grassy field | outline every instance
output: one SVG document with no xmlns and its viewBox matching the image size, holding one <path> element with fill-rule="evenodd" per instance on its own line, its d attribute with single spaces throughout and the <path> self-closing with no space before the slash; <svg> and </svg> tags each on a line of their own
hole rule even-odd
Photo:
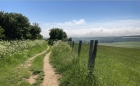
<svg viewBox="0 0 140 86">
<path fill-rule="evenodd" d="M 0 86 L 32 86 L 24 79 L 28 79 L 30 76 L 30 70 L 40 75 L 38 76 L 41 77 L 41 75 L 43 72 L 42 70 L 41 72 L 43 61 L 44 56 L 46 53 L 42 55 L 37 57 L 33 62 L 31 68 L 18 67 L 24 62 L 31 57 L 45 50 L 46 50 L 47 45 L 46 41 L 42 40 L 35 40 L 33 41 L 27 40 L 25 41 L 9 41 L 11 42 L 6 41 L 2 41 L 0 42 L 1 46 L 5 46 L 2 48 L 0 48 L 0 50 L 4 53 L 0 53 L 1 58 L 0 59 Z M 37 80 L 38 82 L 34 84 L 39 84 L 40 82 L 40 80 Z M 39 79 L 41 79 L 40 77 Z"/>
<path fill-rule="evenodd" d="M 132 48 L 136 48 L 140 49 L 140 42 L 115 42 L 111 43 L 100 43 L 99 45 L 112 46 L 117 47 L 121 47 Z"/>
<path fill-rule="evenodd" d="M 140 84 L 140 56 L 140 49 L 132 48 L 115 47 L 109 46 L 98 45 L 97 55 L 95 63 L 95 68 L 93 69 L 93 73 L 91 74 L 88 69 L 88 59 L 89 49 L 89 45 L 85 44 L 82 45 L 81 52 L 80 56 L 77 55 L 78 45 L 77 43 L 76 45 L 75 43 L 73 51 L 70 47 L 70 46 L 65 43 L 63 43 L 59 42 L 61 43 L 56 43 L 52 50 L 51 58 L 51 62 L 56 69 L 56 72 L 62 74 L 62 76 L 60 79 L 60 86 L 139 86 Z"/>
</svg>

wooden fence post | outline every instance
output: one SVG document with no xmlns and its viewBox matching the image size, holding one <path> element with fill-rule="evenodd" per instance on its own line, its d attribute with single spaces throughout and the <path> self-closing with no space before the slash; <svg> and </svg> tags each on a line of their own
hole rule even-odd
<svg viewBox="0 0 140 86">
<path fill-rule="evenodd" d="M 95 61 L 95 60 L 97 52 L 98 40 L 95 40 L 94 48 L 93 55 L 93 67 L 94 69 Z"/>
<path fill-rule="evenodd" d="M 90 41 L 89 54 L 88 64 L 88 68 L 91 69 L 93 64 L 93 56 L 92 58 L 93 54 L 92 56 L 93 48 L 93 44 L 94 40 L 90 40 Z"/>
<path fill-rule="evenodd" d="M 74 47 L 74 40 L 72 43 L 72 50 Z"/>
<path fill-rule="evenodd" d="M 91 74 L 93 69 L 94 69 L 95 61 L 97 50 L 98 41 L 96 39 L 94 45 L 94 51 L 93 48 L 93 40 L 90 41 L 90 45 L 89 56 L 88 67 L 90 71 Z"/>
<path fill-rule="evenodd" d="M 82 43 L 81 39 L 79 42 L 78 53 L 78 57 L 80 54 Z"/>
</svg>

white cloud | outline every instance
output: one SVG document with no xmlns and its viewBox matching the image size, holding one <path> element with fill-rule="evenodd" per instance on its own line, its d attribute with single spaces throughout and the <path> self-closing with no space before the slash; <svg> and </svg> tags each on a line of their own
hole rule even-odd
<svg viewBox="0 0 140 86">
<path fill-rule="evenodd" d="M 42 32 L 41 34 L 45 37 L 49 37 L 48 32 L 49 34 L 49 29 L 57 27 L 58 28 L 62 28 L 67 33 L 69 37 L 87 37 L 94 36 L 92 37 L 101 36 L 116 36 L 133 35 L 140 35 L 140 20 L 124 20 L 116 21 L 101 23 L 88 23 L 83 19 L 79 19 L 81 20 L 74 20 L 62 23 L 43 23 L 41 24 Z"/>
<path fill-rule="evenodd" d="M 84 19 L 79 19 L 81 20 L 74 20 L 62 23 L 55 24 L 58 26 L 70 26 L 77 25 L 81 25 L 86 23 Z"/>
</svg>

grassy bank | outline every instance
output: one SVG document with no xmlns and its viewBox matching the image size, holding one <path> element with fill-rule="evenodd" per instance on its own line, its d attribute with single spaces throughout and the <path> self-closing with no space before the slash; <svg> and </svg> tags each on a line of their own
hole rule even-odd
<svg viewBox="0 0 140 86">
<path fill-rule="evenodd" d="M 54 67 L 56 68 L 56 72 L 62 74 L 62 77 L 60 79 L 60 86 L 90 86 L 95 84 L 93 79 L 95 75 L 89 74 L 89 72 L 86 66 L 83 66 L 87 64 L 86 63 L 82 63 L 83 60 L 79 57 L 77 55 L 70 47 L 68 44 L 61 42 L 55 44 L 52 50 L 51 56 L 51 60 L 50 60 Z"/>
<path fill-rule="evenodd" d="M 87 67 L 88 63 L 89 45 L 85 44 L 83 44 L 81 49 L 81 53 L 79 57 L 77 56 L 78 44 L 76 44 L 75 43 L 73 51 L 70 47 L 70 46 L 65 43 L 60 42 L 60 43 L 55 44 L 55 45 L 52 50 L 51 58 L 51 62 L 54 66 L 56 68 L 56 72 L 57 72 L 63 75 L 62 76 L 60 79 L 60 86 L 136 86 L 140 84 L 139 82 L 140 80 L 140 66 L 139 68 L 140 61 L 140 57 L 139 59 L 140 54 L 139 49 L 131 48 L 112 47 L 106 46 L 98 46 L 97 55 L 95 63 L 95 67 L 93 70 L 93 74 L 89 73 L 88 66 Z"/>
<path fill-rule="evenodd" d="M 3 55 L 3 56 L 0 60 L 0 86 L 26 86 L 31 85 L 23 80 L 24 79 L 29 78 L 30 74 L 30 72 L 28 68 L 24 68 L 18 67 L 18 66 L 31 57 L 45 50 L 46 49 L 46 45 L 47 43 L 43 40 L 39 40 L 31 41 L 27 40 L 27 42 L 25 41 L 22 42 L 22 44 L 16 45 L 18 43 L 20 43 L 15 41 L 14 42 L 16 44 L 12 45 L 8 46 L 12 48 L 15 48 L 14 45 L 18 46 L 19 49 L 13 49 L 14 52 L 8 53 L 10 54 Z M 3 46 L 1 43 L 1 47 L 2 45 L 6 51 L 11 52 L 7 50 L 8 48 L 7 46 L 3 44 Z M 9 44 L 11 43 L 5 42 L 8 44 Z"/>
</svg>

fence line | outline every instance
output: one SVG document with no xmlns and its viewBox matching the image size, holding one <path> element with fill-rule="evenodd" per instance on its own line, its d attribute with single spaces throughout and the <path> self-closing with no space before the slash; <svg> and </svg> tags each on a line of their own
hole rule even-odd
<svg viewBox="0 0 140 86">
<path fill-rule="evenodd" d="M 103 66 L 104 65 L 105 65 L 109 68 L 112 68 L 109 70 L 106 69 L 105 71 L 100 71 L 100 73 L 104 74 L 105 72 L 106 71 L 110 71 L 110 73 L 112 73 L 116 71 L 116 74 L 115 77 L 116 75 L 119 79 L 120 77 L 121 76 L 117 76 L 117 73 L 118 74 L 125 78 L 127 81 L 125 82 L 128 82 L 128 85 L 132 85 L 132 83 L 136 85 L 134 86 L 139 86 L 140 84 L 138 81 L 140 81 L 140 79 L 138 78 L 140 75 L 139 76 L 140 72 L 140 71 L 139 71 L 135 69 L 138 65 L 137 63 L 140 63 L 139 61 L 131 58 L 131 57 L 135 57 L 136 59 L 138 58 L 139 60 L 139 57 L 137 56 L 133 56 L 129 54 L 125 54 L 116 50 L 107 48 L 104 48 L 100 51 L 104 52 L 104 51 L 108 54 L 104 54 L 103 55 L 102 57 L 104 57 L 104 55 L 105 55 L 105 57 L 104 59 L 106 59 L 106 61 L 109 61 L 107 64 L 104 60 Z M 91 58 L 93 57 L 93 53 L 95 50 L 97 54 L 97 50 L 96 50 L 97 48 L 93 50 L 93 44 L 95 48 L 95 44 L 94 40 L 91 40 L 89 46 L 90 44 L 89 51 L 88 57 L 89 55 L 88 62 L 88 67 L 90 70 L 92 67 L 94 71 L 94 64 L 96 64 L 95 59 Z M 110 66 L 109 67 L 109 62 L 116 64 L 117 65 L 119 66 Z M 112 61 L 111 59 L 112 59 L 112 55 L 116 55 L 117 57 L 114 58 L 116 59 Z M 132 64 L 132 68 L 131 66 L 127 66 L 128 63 L 133 64 L 135 62 L 136 62 L 133 66 Z M 127 60 L 125 63 L 124 65 L 122 62 L 118 62 L 120 61 L 125 61 L 125 59 Z M 117 82 L 112 79 L 114 82 L 115 83 L 118 85 L 119 83 L 120 85 L 122 84 Z M 81 48 L 84 49 L 86 49 L 86 47 Z M 129 60 L 133 62 L 128 62 L 127 62 L 128 61 L 129 61 Z M 130 75 L 125 74 L 126 72 Z M 114 51 L 112 52 L 107 52 L 109 51 Z M 96 66 L 95 70 L 97 68 Z M 96 72 L 98 72 L 97 69 Z M 119 81 L 122 82 L 122 81 L 123 80 Z M 80 45 L 80 40 L 79 43 Z M 110 54 L 111 56 L 109 56 Z M 98 65 L 100 65 L 99 63 Z M 140 69 L 139 67 L 138 69 Z M 100 70 L 102 70 L 101 68 Z M 138 77 L 137 75 L 138 73 Z M 98 45 L 98 42 L 97 43 Z M 95 56 L 96 58 L 96 55 Z M 115 68 L 116 67 L 118 68 Z M 121 72 L 118 72 L 119 71 Z"/>
<path fill-rule="evenodd" d="M 79 56 L 81 51 L 82 41 L 80 39 L 78 49 L 78 56 Z"/>
</svg>

